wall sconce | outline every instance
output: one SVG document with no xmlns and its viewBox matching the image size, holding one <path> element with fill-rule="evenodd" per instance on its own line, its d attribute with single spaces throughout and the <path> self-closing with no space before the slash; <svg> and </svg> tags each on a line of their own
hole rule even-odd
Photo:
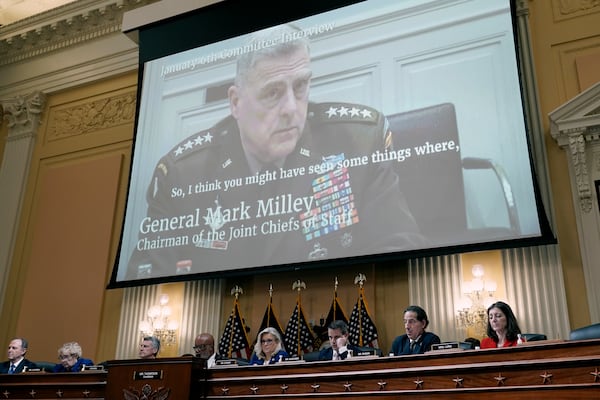
<svg viewBox="0 0 600 400">
<path fill-rule="evenodd" d="M 171 345 L 175 343 L 177 339 L 176 332 L 178 328 L 178 322 L 170 319 L 172 312 L 171 307 L 168 306 L 169 298 L 168 294 L 162 294 L 159 298 L 159 304 L 151 306 L 146 313 L 147 319 L 140 322 L 139 329 L 142 337 L 149 336 L 155 336 L 161 341 L 161 345 Z"/>
<path fill-rule="evenodd" d="M 488 316 L 487 315 L 487 308 L 496 301 L 493 296 L 497 289 L 497 283 L 492 280 L 484 280 L 484 269 L 481 264 L 477 264 L 472 267 L 473 280 L 469 281 L 463 282 L 463 295 L 457 304 L 456 317 L 456 321 L 459 327 L 467 329 L 472 328 L 479 336 L 483 337 L 486 332 Z"/>
</svg>

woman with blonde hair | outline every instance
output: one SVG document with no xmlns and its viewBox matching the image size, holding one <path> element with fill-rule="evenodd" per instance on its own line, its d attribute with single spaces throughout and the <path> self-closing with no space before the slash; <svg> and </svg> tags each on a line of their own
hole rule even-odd
<svg viewBox="0 0 600 400">
<path fill-rule="evenodd" d="M 252 365 L 267 365 L 276 363 L 289 356 L 289 354 L 285 351 L 280 334 L 275 328 L 267 327 L 258 334 L 256 343 L 254 347 L 254 351 L 249 364 Z"/>
</svg>

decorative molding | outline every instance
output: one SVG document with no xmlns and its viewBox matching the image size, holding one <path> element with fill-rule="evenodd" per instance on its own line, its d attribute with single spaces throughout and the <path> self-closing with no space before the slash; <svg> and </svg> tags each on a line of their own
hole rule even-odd
<svg viewBox="0 0 600 400">
<path fill-rule="evenodd" d="M 0 28 L 0 66 L 6 65 L 66 48 L 120 32 L 124 12 L 156 2 L 158 0 L 114 0 L 110 1 L 90 0 L 74 2 L 13 24 Z"/>
<path fill-rule="evenodd" d="M 8 135 L 7 140 L 12 141 L 27 137 L 35 136 L 46 100 L 46 96 L 41 92 L 37 91 L 25 96 L 19 96 L 15 98 L 6 100 L 0 100 L 0 105 L 3 110 L 3 116 L 8 122 Z"/>
<path fill-rule="evenodd" d="M 585 213 L 590 213 L 592 206 L 592 198 L 591 187 L 587 170 L 587 166 L 585 150 L 585 139 L 582 130 L 576 130 L 568 135 L 571 160 L 575 174 L 576 184 L 581 210 Z"/>
<path fill-rule="evenodd" d="M 67 137 L 85 134 L 95 131 L 134 122 L 136 103 L 136 94 L 134 90 L 114 97 L 99 99 L 67 108 L 52 111 L 49 117 L 48 126 L 48 140 L 50 141 L 62 139 Z"/>
<path fill-rule="evenodd" d="M 562 15 L 568 15 L 588 10 L 595 8 L 600 8 L 600 0 L 560 0 L 559 5 L 559 10 Z"/>
</svg>

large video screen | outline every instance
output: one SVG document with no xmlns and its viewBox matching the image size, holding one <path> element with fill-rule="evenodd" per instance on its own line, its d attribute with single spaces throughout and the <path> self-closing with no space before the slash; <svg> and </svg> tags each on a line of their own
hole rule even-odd
<svg viewBox="0 0 600 400">
<path fill-rule="evenodd" d="M 140 85 L 134 149 L 127 203 L 119 254 L 110 286 L 117 286 L 311 267 L 354 262 L 362 262 L 529 244 L 546 241 L 530 158 L 515 42 L 513 5 L 507 0 L 370 0 L 358 2 L 306 1 L 293 13 L 285 7 L 252 21 L 252 2 L 225 1 L 172 20 L 140 30 Z"/>
</svg>

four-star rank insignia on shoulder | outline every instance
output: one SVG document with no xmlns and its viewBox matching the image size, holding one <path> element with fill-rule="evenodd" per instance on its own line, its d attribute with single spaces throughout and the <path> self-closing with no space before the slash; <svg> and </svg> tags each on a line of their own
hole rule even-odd
<svg viewBox="0 0 600 400">
<path fill-rule="evenodd" d="M 376 109 L 363 105 L 348 103 L 319 103 L 317 104 L 313 104 L 310 110 L 310 117 L 320 122 L 367 122 L 376 123 L 380 114 Z"/>
</svg>

